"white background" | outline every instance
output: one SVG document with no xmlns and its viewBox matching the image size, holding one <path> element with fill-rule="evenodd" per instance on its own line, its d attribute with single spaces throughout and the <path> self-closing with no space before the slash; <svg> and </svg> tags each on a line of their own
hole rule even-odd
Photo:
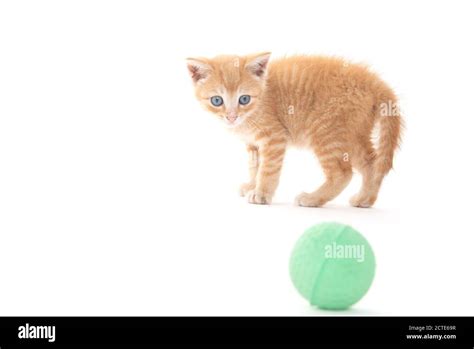
<svg viewBox="0 0 474 349">
<path fill-rule="evenodd" d="M 470 1 L 399 1 L 171 1 L 3 1 L 0 6 L 0 315 L 325 315 L 334 313 L 312 309 L 293 288 L 288 273 L 288 259 L 294 243 L 306 228 L 321 221 L 334 220 L 353 225 L 367 237 L 374 249 L 378 263 L 376 277 L 368 295 L 351 310 L 335 314 L 390 315 L 474 315 L 473 188 L 473 87 L 472 12 Z M 268 50 L 276 56 L 298 53 L 330 54 L 369 64 L 399 93 L 407 126 L 402 149 L 373 209 L 350 208 L 348 198 L 359 189 L 359 176 L 342 195 L 324 209 L 293 207 L 293 198 L 302 191 L 314 189 L 324 179 L 311 153 L 290 150 L 273 206 L 252 206 L 237 195 L 237 186 L 247 178 L 245 146 L 223 129 L 213 116 L 201 110 L 194 97 L 184 58 L 227 53 L 243 54 Z"/>
</svg>

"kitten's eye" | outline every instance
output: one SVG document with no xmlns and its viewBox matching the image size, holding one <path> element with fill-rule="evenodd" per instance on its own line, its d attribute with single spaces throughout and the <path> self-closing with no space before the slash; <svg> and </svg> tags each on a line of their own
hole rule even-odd
<svg viewBox="0 0 474 349">
<path fill-rule="evenodd" d="M 223 98 L 220 96 L 212 96 L 210 99 L 212 105 L 218 107 L 222 105 L 223 103 Z"/>
<path fill-rule="evenodd" d="M 241 105 L 245 105 L 249 103 L 251 99 L 252 98 L 248 95 L 242 95 L 241 97 L 240 95 L 239 102 Z"/>
</svg>

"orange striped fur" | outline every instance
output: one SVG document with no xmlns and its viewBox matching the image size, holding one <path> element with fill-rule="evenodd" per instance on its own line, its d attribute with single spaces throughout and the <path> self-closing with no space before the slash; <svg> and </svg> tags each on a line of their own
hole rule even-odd
<svg viewBox="0 0 474 349">
<path fill-rule="evenodd" d="M 327 179 L 315 192 L 299 194 L 296 199 L 297 204 L 303 206 L 321 206 L 341 193 L 351 180 L 354 168 L 363 176 L 363 183 L 359 192 L 351 198 L 350 203 L 357 207 L 371 207 L 376 200 L 383 179 L 392 167 L 394 153 L 400 141 L 402 120 L 398 112 L 396 96 L 387 85 L 366 67 L 335 58 L 310 56 L 295 56 L 269 61 L 270 53 L 263 53 L 249 56 L 219 56 L 212 59 L 202 58 L 188 58 L 188 69 L 194 83 L 196 96 L 203 106 L 218 117 L 229 128 L 246 142 L 249 156 L 250 181 L 241 186 L 241 195 L 247 195 L 249 203 L 270 204 L 277 186 L 286 148 L 291 145 L 307 148 L 316 153 Z M 244 95 L 251 97 L 249 104 L 239 103 L 239 98 Z M 374 142 L 371 136 L 378 129 L 378 142 Z M 222 105 L 213 105 L 212 101 L 222 101 Z"/>
</svg>

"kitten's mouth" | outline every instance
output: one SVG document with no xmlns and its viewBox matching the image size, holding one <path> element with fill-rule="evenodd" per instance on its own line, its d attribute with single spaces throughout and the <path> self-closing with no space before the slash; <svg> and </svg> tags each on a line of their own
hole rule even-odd
<svg viewBox="0 0 474 349">
<path fill-rule="evenodd" d="M 237 117 L 229 119 L 230 118 L 224 117 L 224 121 L 227 127 L 232 128 L 237 126 L 241 124 L 243 120 L 243 119 L 241 116 L 237 116 Z"/>
</svg>

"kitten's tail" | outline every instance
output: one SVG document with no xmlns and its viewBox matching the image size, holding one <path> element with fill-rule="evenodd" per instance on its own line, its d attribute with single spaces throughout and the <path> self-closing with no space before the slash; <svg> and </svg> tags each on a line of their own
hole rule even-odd
<svg viewBox="0 0 474 349">
<path fill-rule="evenodd" d="M 379 126 L 379 138 L 374 165 L 375 172 L 383 178 L 393 167 L 393 159 L 396 149 L 400 146 L 402 130 L 403 130 L 403 120 L 400 114 L 398 103 L 394 94 L 390 92 L 381 98 L 376 108 L 378 112 L 377 119 Z"/>
</svg>

